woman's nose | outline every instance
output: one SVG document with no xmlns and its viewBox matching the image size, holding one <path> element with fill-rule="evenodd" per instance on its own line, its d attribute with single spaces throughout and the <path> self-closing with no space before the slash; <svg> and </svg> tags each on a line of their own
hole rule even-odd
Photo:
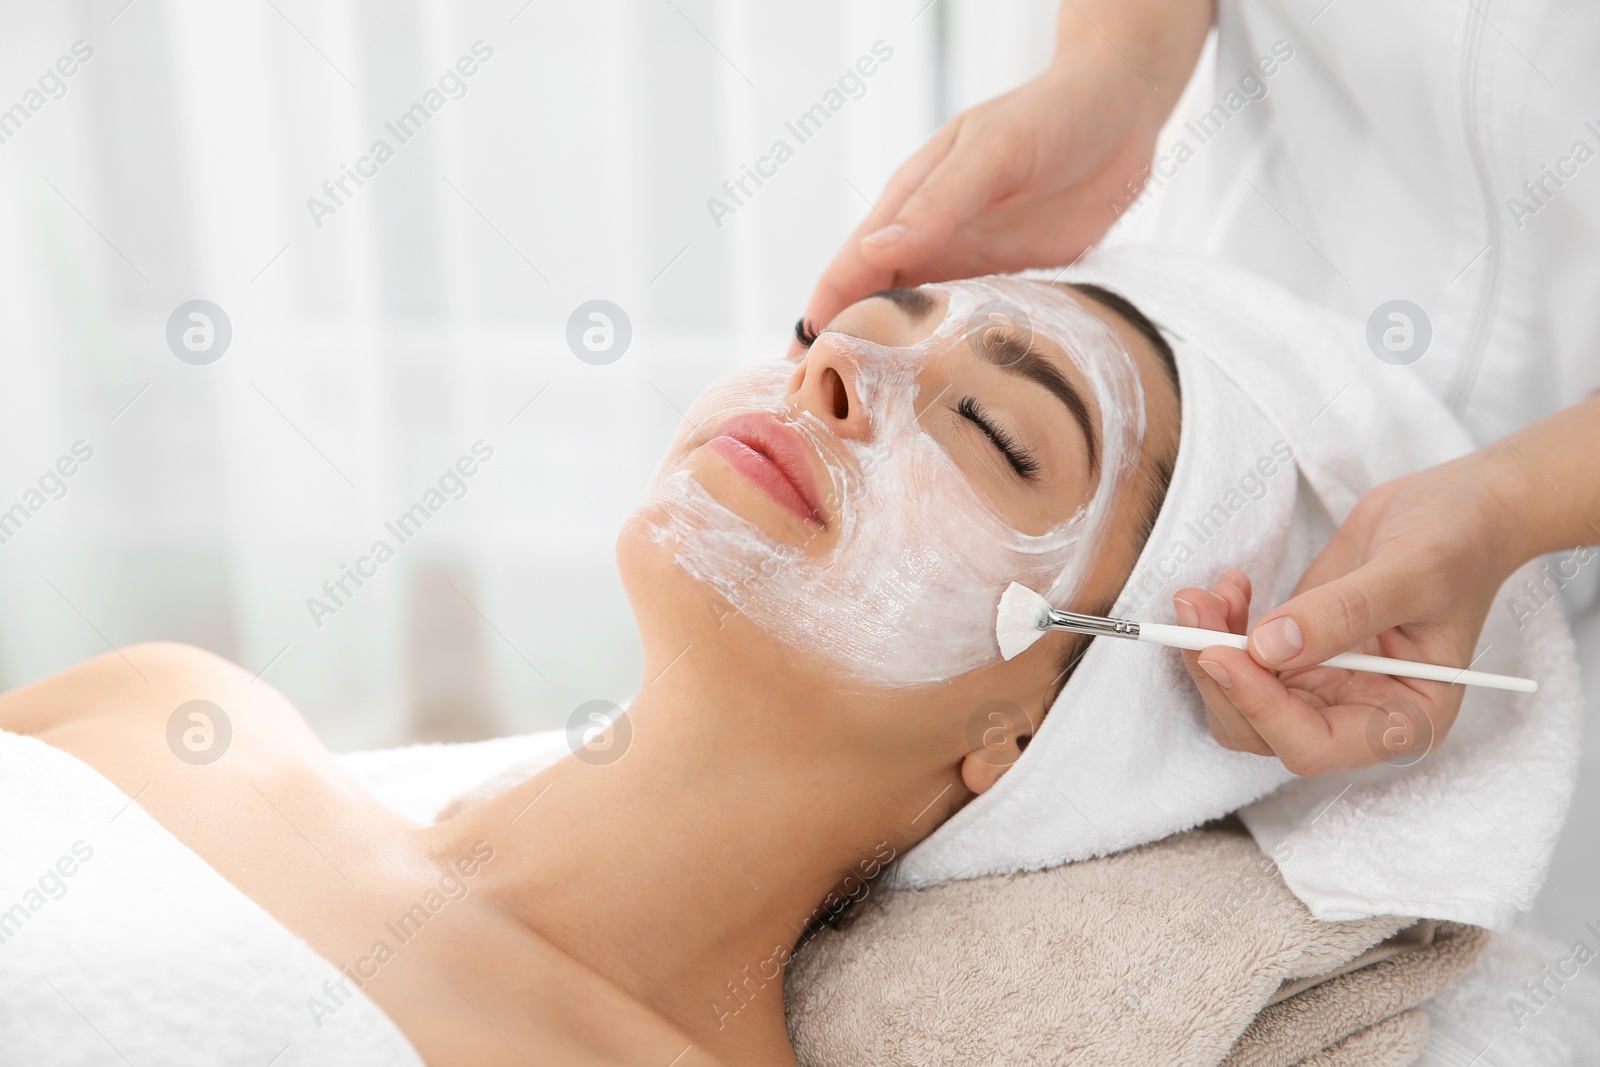
<svg viewBox="0 0 1600 1067">
<path fill-rule="evenodd" d="M 840 437 L 864 441 L 870 439 L 871 431 L 870 421 L 857 389 L 858 369 L 855 362 L 825 333 L 811 347 L 791 378 L 789 385 L 790 401 L 798 408 L 812 413 Z"/>
</svg>

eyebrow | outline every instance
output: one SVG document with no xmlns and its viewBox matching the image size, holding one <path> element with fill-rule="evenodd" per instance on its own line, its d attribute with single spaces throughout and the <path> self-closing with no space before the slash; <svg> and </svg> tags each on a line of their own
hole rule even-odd
<svg viewBox="0 0 1600 1067">
<path fill-rule="evenodd" d="M 893 303 L 914 320 L 920 320 L 932 311 L 937 302 L 933 294 L 919 288 L 898 288 L 879 291 L 872 296 L 885 299 Z"/>
<path fill-rule="evenodd" d="M 1086 441 L 1091 474 L 1098 473 L 1100 461 L 1100 441 L 1095 429 L 1090 409 L 1082 393 L 1055 365 L 1048 357 L 1030 343 L 996 329 L 985 329 L 978 349 L 984 358 L 993 365 L 1040 385 L 1061 401 L 1078 424 Z"/>
<path fill-rule="evenodd" d="M 1064 405 L 1077 423 L 1086 441 L 1090 474 L 1098 474 L 1100 462 L 1100 440 L 1096 432 L 1090 409 L 1081 392 L 1044 353 L 1030 343 L 995 329 L 984 330 L 979 350 L 986 361 L 1044 387 Z M 897 288 L 880 291 L 872 295 L 891 301 L 913 320 L 921 320 L 937 305 L 933 294 L 922 288 Z"/>
</svg>

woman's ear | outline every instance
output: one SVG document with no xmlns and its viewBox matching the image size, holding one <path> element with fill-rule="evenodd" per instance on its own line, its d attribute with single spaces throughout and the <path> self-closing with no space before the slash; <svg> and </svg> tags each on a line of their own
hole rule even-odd
<svg viewBox="0 0 1600 1067">
<path fill-rule="evenodd" d="M 1035 727 L 1027 714 L 1016 704 L 1006 701 L 992 701 L 976 710 L 969 725 L 968 738 L 971 747 L 961 762 L 961 776 L 966 788 L 974 794 L 984 794 L 1018 760 L 1030 740 Z"/>
</svg>

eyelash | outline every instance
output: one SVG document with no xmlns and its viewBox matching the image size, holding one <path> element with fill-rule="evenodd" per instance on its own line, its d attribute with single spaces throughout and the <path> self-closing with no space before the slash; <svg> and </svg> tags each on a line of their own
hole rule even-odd
<svg viewBox="0 0 1600 1067">
<path fill-rule="evenodd" d="M 972 396 L 962 398 L 957 406 L 958 413 L 976 425 L 1005 457 L 1017 474 L 1027 480 L 1036 477 L 1040 469 L 1040 464 L 1031 451 L 1019 447 L 1009 433 L 991 421 Z"/>
<path fill-rule="evenodd" d="M 810 348 L 819 337 L 819 333 L 805 318 L 797 319 L 794 330 L 796 339 L 803 347 Z"/>
</svg>

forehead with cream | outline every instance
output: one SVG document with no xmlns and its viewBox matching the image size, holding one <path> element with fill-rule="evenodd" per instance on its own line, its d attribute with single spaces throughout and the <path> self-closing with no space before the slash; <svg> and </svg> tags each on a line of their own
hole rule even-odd
<svg viewBox="0 0 1600 1067">
<path fill-rule="evenodd" d="M 678 565 L 751 622 L 800 651 L 831 660 L 862 684 L 900 687 L 933 684 L 999 660 L 993 614 L 1002 591 L 1014 580 L 1039 590 L 1055 604 L 1068 604 L 1083 587 L 1110 525 L 1121 487 L 1139 463 L 1145 428 L 1145 404 L 1137 368 L 1113 330 L 1060 289 L 1014 278 L 990 278 L 929 286 L 946 296 L 943 319 L 927 337 L 901 348 L 838 334 L 825 335 L 851 370 L 852 387 L 870 429 L 863 439 L 841 437 L 816 413 L 792 406 L 787 393 L 792 364 L 754 363 L 727 375 L 702 394 L 689 413 L 689 426 L 714 430 L 733 415 L 759 410 L 787 423 L 809 443 L 821 460 L 833 511 L 826 546 L 781 540 L 714 497 L 683 464 L 682 442 L 669 453 L 642 511 L 651 539 L 671 550 Z M 1090 497 L 1051 529 L 1027 534 L 1009 523 L 923 426 L 918 414 L 932 402 L 918 386 L 919 371 L 957 345 L 980 346 L 984 332 L 997 329 L 1023 341 L 1043 340 L 1071 355 L 1100 412 L 1100 474 Z"/>
</svg>

